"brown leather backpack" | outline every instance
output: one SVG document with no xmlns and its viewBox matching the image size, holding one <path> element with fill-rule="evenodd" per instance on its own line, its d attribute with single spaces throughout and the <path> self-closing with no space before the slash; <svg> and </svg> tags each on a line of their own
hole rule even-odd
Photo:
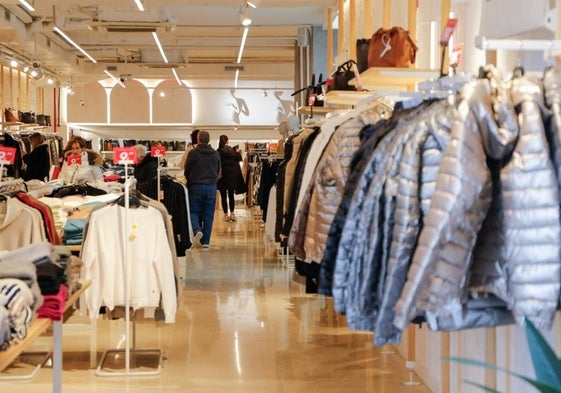
<svg viewBox="0 0 561 393">
<path fill-rule="evenodd" d="M 400 27 L 395 26 L 389 29 L 379 28 L 373 35 L 371 39 L 368 54 L 368 67 L 408 67 L 415 62 L 416 54 L 418 49 L 412 38 L 410 37 L 409 32 Z"/>
</svg>

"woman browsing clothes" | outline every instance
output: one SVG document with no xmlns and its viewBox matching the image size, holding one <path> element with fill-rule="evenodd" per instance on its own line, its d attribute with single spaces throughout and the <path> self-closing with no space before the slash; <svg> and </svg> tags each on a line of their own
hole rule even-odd
<svg viewBox="0 0 561 393">
<path fill-rule="evenodd" d="M 70 138 L 66 150 L 65 157 L 60 174 L 58 178 L 66 184 L 77 184 L 90 183 L 98 180 L 103 182 L 103 176 L 101 166 L 103 162 L 103 158 L 97 153 L 86 148 L 86 140 L 78 136 L 74 136 Z M 71 160 L 77 156 L 81 157 L 73 162 Z"/>
<path fill-rule="evenodd" d="M 230 221 L 236 221 L 235 208 L 235 194 L 240 194 L 245 192 L 245 184 L 240 165 L 242 158 L 239 148 L 233 148 L 228 145 L 228 137 L 225 135 L 221 135 L 219 141 L 219 146 L 217 150 L 219 152 L 221 161 L 221 177 L 219 178 L 217 187 L 220 193 L 222 207 L 224 214 L 223 220 L 227 222 Z"/>
<path fill-rule="evenodd" d="M 23 156 L 22 159 L 26 165 L 26 170 L 23 179 L 26 181 L 37 179 L 41 181 L 49 181 L 50 160 L 49 149 L 44 137 L 41 133 L 35 132 L 29 136 L 29 141 L 32 149 L 30 153 Z"/>
</svg>

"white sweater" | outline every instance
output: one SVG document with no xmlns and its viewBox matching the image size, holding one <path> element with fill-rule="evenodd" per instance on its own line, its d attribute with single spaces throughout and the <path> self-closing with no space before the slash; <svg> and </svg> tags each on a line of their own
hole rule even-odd
<svg viewBox="0 0 561 393">
<path fill-rule="evenodd" d="M 130 278 L 130 289 L 129 304 L 133 309 L 154 308 L 160 305 L 160 295 L 166 323 L 174 323 L 177 304 L 173 261 L 162 214 L 153 207 L 128 208 L 128 224 L 127 237 L 124 238 L 122 230 L 124 224 L 125 208 L 118 205 L 109 205 L 91 212 L 87 235 L 84 241 L 81 256 L 83 260 L 82 277 L 92 281 L 91 286 L 86 290 L 85 297 L 86 304 L 90 317 L 94 318 L 98 316 L 100 306 L 106 305 L 111 311 L 116 306 L 125 306 L 125 293 L 126 277 Z M 128 270 L 125 261 L 125 247 L 127 247 L 128 260 L 132 264 Z"/>
</svg>

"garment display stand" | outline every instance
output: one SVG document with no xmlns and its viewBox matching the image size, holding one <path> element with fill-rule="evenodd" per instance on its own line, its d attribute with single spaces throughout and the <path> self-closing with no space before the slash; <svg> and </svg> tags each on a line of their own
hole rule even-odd
<svg viewBox="0 0 561 393">
<path fill-rule="evenodd" d="M 123 160 L 118 163 L 125 166 L 126 179 L 124 185 L 124 220 L 122 239 L 125 244 L 123 253 L 125 268 L 125 348 L 110 349 L 105 351 L 96 372 L 96 376 L 126 376 L 137 375 L 150 376 L 157 375 L 161 372 L 162 351 L 160 348 L 148 349 L 136 349 L 136 330 L 133 326 L 131 338 L 130 303 L 131 281 L 131 263 L 128 250 L 129 246 L 129 219 L 128 214 L 130 206 L 130 189 L 135 182 L 135 178 L 128 178 L 128 166 L 134 162 L 127 160 Z M 138 367 L 140 363 L 145 364 L 152 364 L 152 362 L 147 362 L 146 357 L 156 357 L 156 362 L 157 366 L 151 370 L 147 368 L 131 370 L 131 355 L 133 355 L 134 365 Z M 116 365 L 110 367 L 106 365 L 110 354 L 116 354 L 113 363 L 119 363 L 121 358 L 117 355 L 125 352 L 124 366 Z"/>
</svg>

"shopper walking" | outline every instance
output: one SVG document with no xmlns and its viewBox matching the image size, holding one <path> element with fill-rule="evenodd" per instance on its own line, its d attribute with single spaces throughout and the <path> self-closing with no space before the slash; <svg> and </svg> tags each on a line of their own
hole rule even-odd
<svg viewBox="0 0 561 393">
<path fill-rule="evenodd" d="M 210 137 L 208 132 L 201 130 L 198 134 L 198 144 L 188 155 L 184 172 L 187 183 L 189 198 L 190 217 L 193 228 L 194 238 L 193 244 L 196 246 L 201 245 L 204 249 L 209 249 L 216 199 L 217 183 L 220 171 L 220 158 L 219 153 L 210 146 Z"/>
<path fill-rule="evenodd" d="M 223 220 L 226 222 L 231 221 L 236 221 L 235 208 L 235 194 L 245 192 L 245 185 L 240 165 L 242 157 L 238 147 L 233 148 L 228 145 L 228 137 L 225 135 L 221 135 L 219 141 L 219 146 L 217 150 L 220 156 L 221 164 L 221 176 L 218 181 L 218 190 L 220 191 L 221 203 L 224 214 Z"/>
<path fill-rule="evenodd" d="M 22 159 L 26 165 L 26 170 L 23 179 L 26 181 L 37 179 L 41 181 L 49 181 L 50 159 L 49 150 L 44 137 L 41 133 L 35 132 L 29 136 L 29 140 L 31 147 L 30 153 L 24 155 Z"/>
</svg>

